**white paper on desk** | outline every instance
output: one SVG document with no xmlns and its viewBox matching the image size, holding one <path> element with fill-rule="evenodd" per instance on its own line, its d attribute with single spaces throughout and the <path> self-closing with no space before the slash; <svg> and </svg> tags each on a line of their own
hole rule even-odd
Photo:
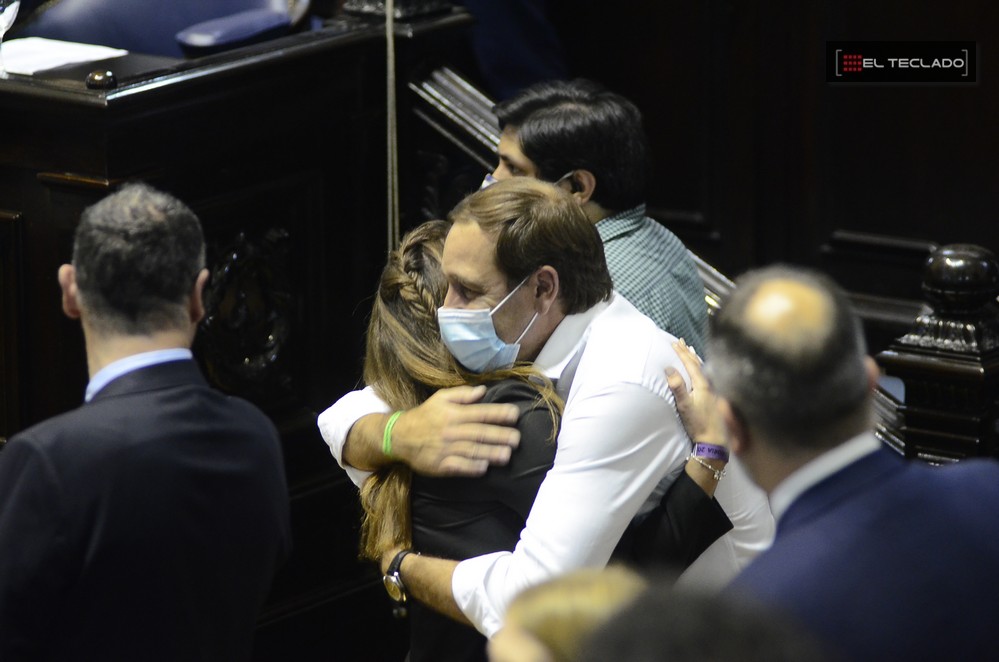
<svg viewBox="0 0 999 662">
<path fill-rule="evenodd" d="M 29 75 L 39 71 L 69 64 L 107 59 L 127 54 L 128 50 L 116 49 L 102 46 L 56 40 L 38 37 L 26 37 L 2 42 L 2 56 L 4 67 L 10 73 Z"/>
</svg>

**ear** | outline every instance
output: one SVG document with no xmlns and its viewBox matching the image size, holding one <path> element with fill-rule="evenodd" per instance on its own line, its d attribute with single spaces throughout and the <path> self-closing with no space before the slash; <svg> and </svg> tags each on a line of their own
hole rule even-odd
<svg viewBox="0 0 999 662">
<path fill-rule="evenodd" d="M 589 202 L 595 190 L 596 184 L 596 179 L 591 171 L 584 169 L 579 169 L 574 171 L 572 178 L 571 190 L 574 197 L 582 204 Z"/>
<path fill-rule="evenodd" d="M 552 267 L 548 265 L 544 265 L 538 271 L 536 275 L 535 295 L 535 311 L 542 315 L 546 314 L 558 299 L 559 289 L 559 277 L 557 271 Z"/>
<path fill-rule="evenodd" d="M 881 376 L 881 372 L 880 368 L 874 359 L 869 356 L 865 356 L 865 366 L 868 377 L 868 391 L 873 392 L 877 385 Z"/>
<path fill-rule="evenodd" d="M 718 397 L 716 405 L 719 415 L 723 420 L 732 452 L 739 456 L 752 446 L 752 439 L 748 428 L 742 419 L 734 410 L 726 399 Z"/>
<path fill-rule="evenodd" d="M 62 308 L 65 315 L 71 319 L 79 319 L 81 315 L 79 303 L 79 294 L 75 276 L 75 267 L 69 264 L 62 264 L 58 271 L 58 280 L 62 294 Z"/>
<path fill-rule="evenodd" d="M 192 325 L 196 325 L 203 319 L 205 312 L 203 297 L 203 293 L 209 274 L 208 269 L 202 269 L 199 273 L 193 286 L 189 301 L 189 314 Z"/>
</svg>

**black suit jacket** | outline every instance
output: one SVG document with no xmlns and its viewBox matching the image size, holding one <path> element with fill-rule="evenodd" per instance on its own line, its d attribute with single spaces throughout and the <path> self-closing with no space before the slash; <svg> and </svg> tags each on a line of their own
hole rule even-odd
<svg viewBox="0 0 999 662">
<path fill-rule="evenodd" d="M 718 501 L 710 496 L 683 470 L 653 510 L 647 514 L 632 520 L 612 554 L 612 562 L 628 564 L 642 571 L 663 572 L 678 576 L 689 566 L 715 541 L 734 527 Z"/>
<path fill-rule="evenodd" d="M 255 621 L 275 573 L 290 549 L 288 495 L 279 439 L 272 422 L 252 404 L 210 389 L 192 360 L 168 362 L 134 371 L 111 381 L 87 405 L 41 423 L 12 438 L 0 454 L 0 658 L 4 660 L 248 660 Z"/>
</svg>

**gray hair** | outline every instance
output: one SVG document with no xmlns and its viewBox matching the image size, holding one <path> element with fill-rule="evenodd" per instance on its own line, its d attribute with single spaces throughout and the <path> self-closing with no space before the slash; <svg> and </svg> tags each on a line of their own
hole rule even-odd
<svg viewBox="0 0 999 662">
<path fill-rule="evenodd" d="M 866 346 L 860 322 L 844 292 L 825 275 L 784 264 L 748 272 L 737 280 L 735 289 L 714 318 L 708 348 L 707 374 L 717 394 L 726 399 L 748 427 L 763 433 L 772 442 L 789 450 L 809 451 L 830 447 L 858 433 L 870 423 L 870 404 L 868 396 L 868 378 L 865 364 Z M 780 281 L 810 290 L 818 305 L 818 318 L 796 317 L 788 327 L 778 330 L 761 328 L 747 312 L 762 287 Z"/>
</svg>

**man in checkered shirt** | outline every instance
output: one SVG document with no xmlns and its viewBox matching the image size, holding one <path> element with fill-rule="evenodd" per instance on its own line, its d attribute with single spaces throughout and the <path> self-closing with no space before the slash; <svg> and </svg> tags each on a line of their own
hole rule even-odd
<svg viewBox="0 0 999 662">
<path fill-rule="evenodd" d="M 670 231 L 646 215 L 644 201 L 649 151 L 640 112 L 633 103 L 593 82 L 579 79 L 538 83 L 494 107 L 502 132 L 498 148 L 499 162 L 494 172 L 487 176 L 484 183 L 516 176 L 529 176 L 567 186 L 580 201 L 602 238 L 607 262 L 615 289 L 662 329 L 685 340 L 703 355 L 703 343 L 707 327 L 707 311 L 703 286 L 694 263 L 684 244 Z"/>
</svg>

